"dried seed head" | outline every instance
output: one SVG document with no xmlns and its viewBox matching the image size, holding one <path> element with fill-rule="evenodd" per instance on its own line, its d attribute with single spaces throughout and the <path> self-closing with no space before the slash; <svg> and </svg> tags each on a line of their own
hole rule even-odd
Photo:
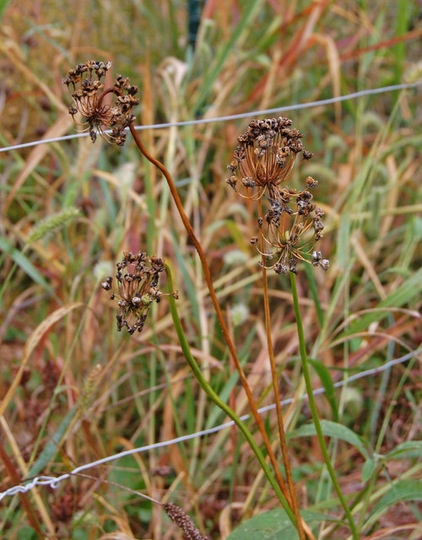
<svg viewBox="0 0 422 540">
<path fill-rule="evenodd" d="M 142 252 L 135 254 L 131 252 L 127 252 L 116 266 L 116 278 L 118 289 L 118 293 L 112 292 L 110 299 L 118 298 L 117 304 L 119 308 L 119 312 L 116 316 L 117 322 L 117 328 L 119 331 L 124 327 L 131 335 L 136 331 L 141 332 L 144 326 L 149 308 L 155 302 L 159 302 L 163 294 L 158 287 L 160 274 L 164 269 L 164 263 L 162 259 L 157 257 L 148 257 L 146 253 Z M 108 277 L 101 285 L 106 291 L 110 291 L 112 287 L 112 278 Z M 177 293 L 173 293 L 172 297 L 177 298 Z"/>
<path fill-rule="evenodd" d="M 318 186 L 318 181 L 313 178 L 314 177 L 308 176 L 306 179 L 307 187 L 309 188 L 313 188 Z"/>
<path fill-rule="evenodd" d="M 289 118 L 280 117 L 263 120 L 252 120 L 249 124 L 248 130 L 238 138 L 238 144 L 228 168 L 231 174 L 227 183 L 244 197 L 257 200 L 267 193 L 270 198 L 275 199 L 279 190 L 278 186 L 288 179 L 292 170 L 297 154 L 302 152 L 305 159 L 309 159 L 313 155 L 303 150 L 302 135 L 298 130 L 291 129 L 292 122 Z"/>
<path fill-rule="evenodd" d="M 321 251 L 313 251 L 312 256 L 312 265 L 315 266 L 319 266 L 325 271 L 327 271 L 329 267 L 329 260 L 322 257 L 322 255 Z"/>
<path fill-rule="evenodd" d="M 270 201 L 271 205 L 264 217 L 264 225 L 260 230 L 260 236 L 256 243 L 263 258 L 270 259 L 264 266 L 272 269 L 279 274 L 285 274 L 290 271 L 296 273 L 298 260 L 308 262 L 309 255 L 313 250 L 315 242 L 322 238 L 323 224 L 321 220 L 323 213 L 320 209 L 315 207 L 312 194 L 306 190 L 294 194 L 290 189 L 287 195 Z M 312 265 L 328 269 L 327 260 L 322 265 L 322 257 L 315 264 L 316 260 L 312 254 Z M 267 257 L 270 252 L 272 257 Z"/>
<path fill-rule="evenodd" d="M 208 537 L 202 535 L 195 526 L 191 518 L 185 513 L 183 509 L 176 505 L 172 503 L 168 503 L 164 505 L 164 509 L 167 514 L 170 518 L 183 532 L 186 540 L 208 540 Z"/>
<path fill-rule="evenodd" d="M 263 120 L 252 120 L 246 132 L 238 138 L 238 145 L 233 155 L 233 159 L 228 166 L 230 176 L 227 183 L 243 197 L 260 201 L 260 215 L 258 219 L 258 235 L 251 238 L 250 243 L 256 247 L 262 257 L 260 266 L 273 269 L 278 274 L 296 273 L 298 261 L 312 262 L 313 266 L 320 266 L 326 271 L 329 266 L 328 260 L 322 258 L 309 260 L 315 242 L 322 238 L 323 224 L 321 218 L 324 214 L 315 204 L 310 190 L 318 186 L 318 181 L 310 176 L 306 177 L 306 188 L 299 192 L 282 184 L 289 179 L 297 154 L 302 153 L 303 159 L 309 160 L 313 155 L 304 149 L 301 139 L 303 135 L 297 130 L 291 128 L 292 122 L 289 118 L 280 117 Z"/>
<path fill-rule="evenodd" d="M 68 88 L 73 98 L 73 104 L 68 110 L 74 119 L 78 112 L 82 118 L 82 123 L 75 122 L 84 131 L 88 131 L 94 143 L 98 134 L 108 142 L 122 146 L 126 139 L 126 129 L 135 118 L 130 112 L 134 106 L 138 105 L 139 101 L 136 97 L 138 87 L 131 85 L 129 79 L 118 75 L 114 85 L 104 89 L 104 79 L 107 72 L 111 67 L 111 62 L 88 61 L 84 64 L 80 64 L 69 71 L 63 82 Z"/>
</svg>

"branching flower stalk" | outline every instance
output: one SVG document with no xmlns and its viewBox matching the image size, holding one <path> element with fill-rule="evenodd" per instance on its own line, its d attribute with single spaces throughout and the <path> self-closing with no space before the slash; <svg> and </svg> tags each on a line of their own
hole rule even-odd
<svg viewBox="0 0 422 540">
<path fill-rule="evenodd" d="M 278 379 L 271 334 L 271 320 L 267 276 L 267 269 L 273 268 L 276 273 L 283 274 L 296 270 L 297 261 L 304 260 L 303 247 L 305 234 L 312 228 L 313 221 L 307 218 L 316 207 L 311 203 L 312 195 L 307 189 L 299 193 L 283 185 L 290 177 L 298 154 L 302 154 L 304 159 L 310 159 L 313 155 L 304 149 L 301 139 L 303 135 L 297 130 L 291 128 L 293 121 L 284 117 L 261 120 L 252 120 L 245 133 L 238 137 L 238 143 L 228 168 L 230 176 L 226 181 L 241 197 L 258 202 L 258 235 L 251 238 L 251 244 L 256 246 L 261 256 L 261 263 L 264 293 L 264 307 L 266 336 L 276 410 L 280 446 L 293 509 L 297 520 L 301 525 L 299 506 L 292 476 L 290 459 L 287 445 Z M 305 533 L 299 524 L 298 534 L 301 540 L 305 538 Z M 313 187 L 318 183 L 309 177 L 306 186 Z M 314 218 L 319 221 L 320 213 Z M 296 209 L 291 202 L 296 202 Z"/>
<path fill-rule="evenodd" d="M 110 62 L 89 61 L 70 70 L 63 82 L 70 90 L 75 105 L 68 110 L 74 119 L 78 113 L 82 117 L 81 128 L 89 132 L 94 143 L 98 134 L 108 142 L 122 146 L 126 139 L 126 129 L 128 127 L 140 152 L 163 173 L 183 224 L 199 256 L 208 290 L 225 340 L 239 375 L 240 380 L 248 399 L 254 419 L 263 439 L 278 486 L 276 492 L 283 506 L 289 509 L 288 514 L 297 527 L 296 520 L 291 510 L 294 506 L 288 489 L 282 476 L 268 436 L 258 410 L 222 313 L 215 291 L 211 275 L 204 251 L 185 212 L 171 175 L 164 165 L 148 152 L 135 129 L 134 118 L 130 111 L 140 101 L 135 97 L 139 89 L 129 83 L 129 79 L 118 75 L 113 87 L 104 88 L 104 78 L 111 66 Z M 141 308 L 144 303 L 145 295 L 139 295 L 127 282 L 119 284 L 120 308 L 124 312 L 119 314 L 118 324 L 120 329 L 125 326 L 130 333 L 141 330 L 144 322 L 144 313 Z M 274 158 L 277 164 L 289 162 L 289 151 L 295 151 L 294 140 L 291 147 Z M 133 324 L 127 321 L 126 315 L 140 316 Z M 102 285 L 107 290 L 111 289 L 110 279 Z M 110 103 L 105 98 L 110 94 L 113 99 Z M 148 304 L 157 299 L 148 296 Z M 308 538 L 313 538 L 312 532 L 308 529 Z M 264 193 L 264 188 L 259 195 L 260 198 Z M 275 483 L 271 482 L 274 488 Z"/>
</svg>

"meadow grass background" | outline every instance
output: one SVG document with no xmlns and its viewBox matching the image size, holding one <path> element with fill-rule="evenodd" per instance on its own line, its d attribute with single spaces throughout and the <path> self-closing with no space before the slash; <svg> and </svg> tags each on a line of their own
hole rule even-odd
<svg viewBox="0 0 422 540">
<path fill-rule="evenodd" d="M 0 490 L 39 474 L 57 475 L 120 451 L 163 441 L 222 423 L 226 419 L 197 386 L 182 356 L 165 299 L 151 311 L 143 334 L 131 336 L 115 331 L 115 308 L 99 285 L 127 249 L 163 256 L 172 266 L 179 295 L 179 312 L 193 352 L 214 389 L 241 415 L 250 412 L 215 320 L 199 263 L 159 172 L 140 157 L 130 136 L 123 150 L 85 137 L 0 153 L 1 362 L 0 367 Z M 90 59 L 113 61 L 113 74 L 122 73 L 141 88 L 138 122 L 147 125 L 217 117 L 310 102 L 421 78 L 422 10 L 419 2 L 206 1 L 194 45 L 188 37 L 188 13 L 194 2 L 92 0 L 69 2 L 20 0 L 0 3 L 0 142 L 3 147 L 74 133 L 67 92 L 61 81 L 70 67 Z M 335 382 L 417 350 L 421 343 L 422 236 L 421 159 L 421 87 L 285 112 L 303 133 L 304 146 L 316 155 L 297 168 L 290 187 L 299 187 L 308 174 L 320 180 L 314 196 L 325 212 L 325 235 L 319 246 L 332 263 L 328 273 L 301 267 L 298 279 L 309 356 L 329 369 L 314 371 L 314 387 L 328 386 L 327 372 Z M 38 538 L 30 524 L 36 521 L 46 538 L 182 538 L 160 507 L 124 489 L 138 490 L 163 502 L 172 501 L 183 507 L 210 538 L 226 538 L 240 522 L 278 505 L 244 439 L 233 429 L 118 460 L 61 483 L 57 489 L 37 488 L 22 497 L 5 497 L 0 503 L 0 537 L 15 539 Z M 272 404 L 264 327 L 261 275 L 255 248 L 248 243 L 257 225 L 253 210 L 224 183 L 237 136 L 245 130 L 250 119 L 232 119 L 219 122 L 141 131 L 149 151 L 164 162 L 174 177 L 187 212 L 207 254 L 219 298 L 258 404 Z M 416 500 L 421 477 L 420 408 L 420 363 L 414 353 L 406 363 L 343 386 L 331 399 L 317 398 L 321 418 L 337 421 L 359 435 L 362 446 L 331 438 L 330 449 L 339 479 L 364 538 L 419 538 L 422 507 Z M 285 410 L 294 474 L 302 508 L 343 517 L 326 475 L 316 438 L 298 430 L 310 421 L 310 412 L 299 398 L 303 393 L 296 331 L 288 278 L 273 275 L 270 281 L 273 333 L 282 397 L 295 399 Z M 327 522 L 316 528 L 318 538 L 349 538 L 347 526 L 333 531 Z M 277 437 L 274 411 L 263 415 L 269 434 Z"/>
</svg>

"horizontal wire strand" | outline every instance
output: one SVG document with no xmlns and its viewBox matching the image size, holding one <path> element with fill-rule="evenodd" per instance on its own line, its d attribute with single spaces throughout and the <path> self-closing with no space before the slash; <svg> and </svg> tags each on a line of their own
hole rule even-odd
<svg viewBox="0 0 422 540">
<path fill-rule="evenodd" d="M 233 421 L 230 421 L 211 428 L 157 443 L 120 452 L 106 457 L 77 467 L 71 471 L 60 476 L 56 477 L 41 475 L 34 478 L 26 484 L 18 485 L 12 487 L 0 493 L 0 501 L 6 497 L 21 493 L 25 493 L 33 489 L 38 486 L 47 486 L 56 489 L 61 482 L 84 471 L 103 464 L 108 463 L 127 456 L 165 447 L 183 442 L 199 437 L 216 433 L 235 425 Z M 371 376 L 376 375 L 412 359 L 422 353 L 422 347 L 399 358 L 390 361 L 376 368 L 369 369 L 350 376 L 333 384 L 335 388 L 339 388 L 345 385 L 360 379 Z M 258 413 L 262 414 L 275 408 L 275 403 L 258 409 Z M 313 395 L 320 395 L 325 393 L 325 389 L 322 386 L 313 391 Z M 288 405 L 294 401 L 293 397 L 285 400 L 281 401 L 281 405 Z M 249 413 L 240 417 L 242 421 L 248 420 L 250 417 Z M 303 401 L 307 401 L 307 393 L 299 398 Z"/>
<path fill-rule="evenodd" d="M 259 110 L 236 114 L 211 118 L 203 118 L 195 120 L 136 126 L 136 130 L 159 129 L 197 125 L 221 122 L 252 117 L 305 109 L 325 105 L 333 104 L 361 97 L 402 90 L 405 90 L 422 86 L 422 80 L 414 83 L 406 83 L 364 90 L 344 95 L 306 103 L 296 104 L 268 109 Z M 0 152 L 13 151 L 38 145 L 75 139 L 89 136 L 89 133 L 76 133 L 69 135 L 47 139 L 43 139 L 26 143 L 0 148 Z M 106 130 L 105 133 L 111 133 L 111 130 Z"/>
</svg>

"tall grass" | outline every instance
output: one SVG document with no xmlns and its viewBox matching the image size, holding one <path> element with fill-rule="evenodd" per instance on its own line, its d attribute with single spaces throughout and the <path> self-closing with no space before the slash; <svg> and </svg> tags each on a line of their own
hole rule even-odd
<svg viewBox="0 0 422 540">
<path fill-rule="evenodd" d="M 325 231 L 320 247 L 332 264 L 327 274 L 299 266 L 295 305 L 289 279 L 268 272 L 268 305 L 271 316 L 266 333 L 262 275 L 256 250 L 248 243 L 257 226 L 250 202 L 241 201 L 225 182 L 236 139 L 245 129 L 245 120 L 143 131 L 140 136 L 149 153 L 164 163 L 174 180 L 181 205 L 204 252 L 227 331 L 257 406 L 273 403 L 274 397 L 268 353 L 268 330 L 271 337 L 281 399 L 292 397 L 294 402 L 281 410 L 300 512 L 316 538 L 351 538 L 352 531 L 325 465 L 328 457 L 356 528 L 355 538 L 418 538 L 420 534 L 420 375 L 421 241 L 420 92 L 419 88 L 301 110 L 290 114 L 314 157 L 298 166 L 289 187 L 298 188 L 308 174 L 320 180 L 315 196 L 325 213 Z M 209 293 L 201 262 L 176 210 L 170 190 L 160 171 L 138 153 L 132 138 L 122 149 L 85 138 L 1 153 L 1 320 L 0 435 L 1 491 L 39 474 L 58 476 L 80 465 L 127 450 L 199 431 L 227 420 L 218 399 L 240 415 L 251 413 Z M 208 118 L 311 101 L 406 81 L 411 70 L 416 81 L 419 34 L 417 6 L 409 2 L 358 4 L 247 1 L 204 4 L 195 48 L 188 47 L 187 6 L 180 2 L 89 1 L 65 4 L 22 2 L 1 6 L 0 55 L 2 69 L 0 142 L 4 146 L 73 133 L 62 76 L 75 64 L 92 58 L 112 61 L 114 73 L 127 75 L 142 88 L 138 122 L 148 124 Z M 265 526 L 277 538 L 297 537 L 264 470 L 238 429 L 231 430 L 121 459 L 65 480 L 54 490 L 41 487 L 1 501 L 0 534 L 8 538 L 183 538 L 180 529 L 168 519 L 161 505 L 139 495 L 181 506 L 209 538 L 255 538 Z M 115 308 L 99 285 L 128 250 L 163 256 L 172 268 L 180 328 L 174 324 L 166 298 L 151 310 L 142 334 L 131 336 L 115 331 Z M 347 382 L 351 375 L 409 353 L 416 353 L 410 361 L 358 382 Z M 260 416 L 284 478 L 276 412 Z M 178 337 L 182 329 L 195 364 L 218 400 L 210 399 L 189 370 Z M 300 399 L 306 391 L 299 354 L 306 352 L 307 384 L 324 387 L 327 393 L 308 406 Z M 264 456 L 267 452 L 253 416 L 244 424 Z M 295 316 L 300 316 L 304 334 L 298 338 Z M 332 381 L 346 381 L 337 392 Z M 323 434 L 327 455 L 320 452 Z M 319 429 L 311 420 L 317 410 Z"/>
</svg>

